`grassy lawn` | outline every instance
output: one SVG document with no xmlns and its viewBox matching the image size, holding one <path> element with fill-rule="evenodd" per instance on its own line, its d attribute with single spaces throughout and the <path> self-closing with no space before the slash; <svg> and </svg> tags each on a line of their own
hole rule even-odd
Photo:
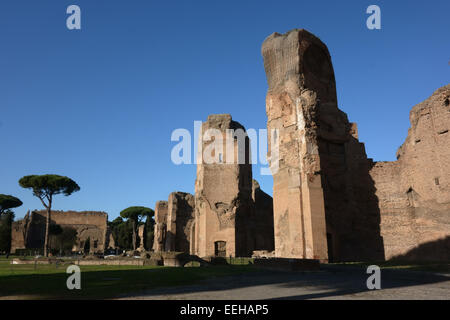
<svg viewBox="0 0 450 320">
<path fill-rule="evenodd" d="M 251 266 L 240 266 L 184 267 L 126 266 L 81 266 L 81 290 L 67 290 L 66 281 L 69 275 L 66 271 L 67 266 L 43 265 L 11 265 L 6 259 L 0 259 L 0 300 L 12 295 L 18 298 L 41 299 L 97 299 L 110 298 L 129 293 L 138 293 L 145 290 L 161 287 L 193 284 L 205 279 L 255 271 Z"/>
</svg>

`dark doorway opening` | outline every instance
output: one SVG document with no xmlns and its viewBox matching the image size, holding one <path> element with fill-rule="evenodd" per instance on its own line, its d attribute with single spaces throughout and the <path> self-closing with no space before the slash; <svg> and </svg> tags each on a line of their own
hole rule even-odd
<svg viewBox="0 0 450 320">
<path fill-rule="evenodd" d="M 226 242 L 224 241 L 216 241 L 215 244 L 215 256 L 220 257 L 226 257 Z"/>
</svg>

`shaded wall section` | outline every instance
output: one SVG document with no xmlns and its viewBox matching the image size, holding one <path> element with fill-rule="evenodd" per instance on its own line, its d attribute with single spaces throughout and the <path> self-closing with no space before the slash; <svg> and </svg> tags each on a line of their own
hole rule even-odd
<svg viewBox="0 0 450 320">
<path fill-rule="evenodd" d="M 399 149 L 397 153 L 398 160 L 393 162 L 380 162 L 374 163 L 370 173 L 375 182 L 376 194 L 379 200 L 381 215 L 381 233 L 384 239 L 386 259 L 423 260 L 450 260 L 450 168 L 449 164 L 450 156 L 450 108 L 449 104 L 450 92 L 450 84 L 435 91 L 432 96 L 423 102 L 413 107 L 410 113 L 411 126 L 404 144 Z"/>
<path fill-rule="evenodd" d="M 194 221 L 194 211 L 195 205 L 194 200 L 194 196 L 188 193 L 180 192 L 174 192 L 169 195 L 168 202 L 167 225 L 167 231 L 165 247 L 165 251 L 188 252 L 190 251 L 191 228 Z"/>
</svg>

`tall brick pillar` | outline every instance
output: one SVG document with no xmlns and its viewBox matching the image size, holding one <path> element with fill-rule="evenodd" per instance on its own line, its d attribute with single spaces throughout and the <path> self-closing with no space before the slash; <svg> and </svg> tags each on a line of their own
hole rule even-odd
<svg viewBox="0 0 450 320">
<path fill-rule="evenodd" d="M 249 215 L 253 209 L 252 188 L 252 169 L 249 159 L 250 146 L 248 137 L 243 126 L 232 119 L 229 114 L 209 115 L 207 121 L 203 123 L 199 140 L 197 175 L 195 187 L 195 224 L 192 228 L 194 235 L 192 241 L 191 253 L 204 257 L 209 256 L 249 256 L 253 249 L 249 240 L 250 236 L 247 227 L 249 223 Z M 215 144 L 218 148 L 212 148 Z M 207 155 L 212 156 L 209 160 Z"/>
<path fill-rule="evenodd" d="M 268 117 L 269 151 L 268 156 L 271 166 L 278 169 L 273 170 L 274 187 L 273 191 L 274 211 L 275 253 L 277 257 L 302 258 L 328 260 L 324 197 L 321 179 L 321 163 L 319 154 L 318 121 L 319 110 L 337 109 L 337 103 L 334 73 L 328 49 L 319 39 L 307 31 L 295 29 L 283 35 L 276 33 L 270 35 L 262 44 L 262 52 L 267 79 L 269 87 L 266 99 L 266 112 Z M 278 166 L 273 164 L 278 160 Z"/>
</svg>

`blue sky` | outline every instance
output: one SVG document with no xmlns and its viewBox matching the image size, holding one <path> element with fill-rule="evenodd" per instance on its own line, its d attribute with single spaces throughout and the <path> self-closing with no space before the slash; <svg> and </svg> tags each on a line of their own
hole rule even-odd
<svg viewBox="0 0 450 320">
<path fill-rule="evenodd" d="M 265 98 L 267 87 L 260 49 L 265 38 L 273 32 L 283 33 L 294 28 L 305 28 L 322 39 L 330 50 L 336 74 L 339 107 L 349 115 L 349 121 L 358 123 L 360 140 L 365 143 L 368 156 L 378 160 L 395 160 L 395 153 L 407 135 L 410 108 L 428 97 L 438 88 L 450 82 L 449 1 L 260 1 L 225 1 L 51 0 L 3 0 L 0 5 L 0 136 L 2 147 L 0 174 L 0 193 L 16 195 L 25 203 L 14 211 L 21 218 L 28 209 L 39 209 L 43 206 L 29 191 L 21 188 L 16 181 L 24 175 L 52 173 L 70 176 L 80 185 L 81 191 L 69 197 L 57 196 L 53 208 L 64 210 L 104 210 L 112 220 L 123 209 L 134 204 L 154 207 L 155 201 L 166 199 L 171 191 L 194 192 L 195 165 L 176 166 L 171 162 L 170 153 L 175 143 L 170 141 L 172 130 L 179 128 L 193 129 L 194 120 L 205 120 L 210 113 L 228 113 L 247 128 L 262 129 L 266 127 Z M 82 30 L 67 30 L 66 25 L 66 8 L 73 3 L 81 7 Z M 382 30 L 366 29 L 366 7 L 375 3 L 381 7 Z M 254 176 L 266 192 L 272 193 L 272 177 L 260 175 L 256 166 Z"/>
</svg>

